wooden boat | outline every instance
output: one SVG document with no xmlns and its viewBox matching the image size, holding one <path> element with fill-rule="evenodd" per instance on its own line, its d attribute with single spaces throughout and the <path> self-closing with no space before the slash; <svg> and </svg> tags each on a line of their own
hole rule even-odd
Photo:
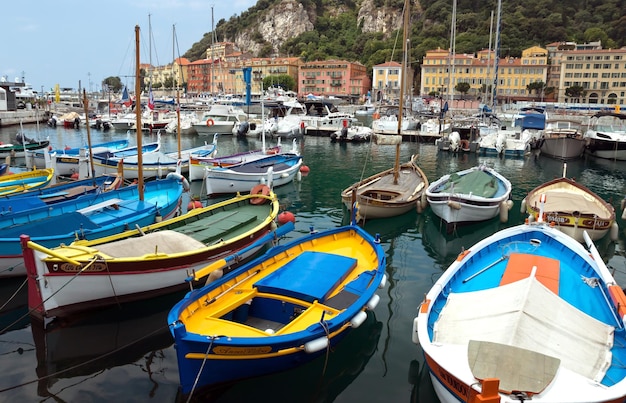
<svg viewBox="0 0 626 403">
<path fill-rule="evenodd" d="M 428 179 L 417 163 L 417 156 L 413 155 L 409 162 L 400 165 L 399 160 L 401 137 L 401 127 L 404 96 L 400 96 L 399 115 L 397 121 L 397 135 L 392 136 L 386 135 L 377 136 L 377 138 L 390 137 L 395 138 L 396 154 L 394 167 L 355 183 L 342 191 L 341 196 L 343 203 L 349 210 L 353 210 L 355 202 L 358 206 L 358 212 L 362 220 L 396 216 L 414 209 L 421 211 L 426 207 L 425 191 L 428 186 Z M 409 1 L 405 0 L 404 9 L 404 43 L 407 43 L 409 16 Z M 406 56 L 403 62 L 401 81 L 401 94 L 405 94 L 407 67 Z"/>
<path fill-rule="evenodd" d="M 20 242 L 20 235 L 27 234 L 35 242 L 47 248 L 54 248 L 62 243 L 68 244 L 78 239 L 95 239 L 123 232 L 137 226 L 146 226 L 158 220 L 169 218 L 177 214 L 180 206 L 183 188 L 181 179 L 174 176 L 161 180 L 146 182 L 143 188 L 143 199 L 140 194 L 140 187 L 136 185 L 122 187 L 119 189 L 101 193 L 94 197 L 65 201 L 52 205 L 0 216 L 0 277 L 26 275 Z"/>
<path fill-rule="evenodd" d="M 52 167 L 50 162 L 46 162 L 46 151 L 51 159 L 55 159 L 54 163 L 55 172 L 60 176 L 68 176 L 79 172 L 79 165 L 81 160 L 87 161 L 89 153 L 89 146 L 82 147 L 48 150 L 44 148 L 40 150 L 27 152 L 26 163 L 28 167 Z M 91 152 L 97 154 L 107 152 L 113 153 L 117 151 L 126 150 L 129 146 L 129 141 L 126 139 L 106 142 L 96 144 L 91 147 Z"/>
<path fill-rule="evenodd" d="M 359 326 L 367 317 L 365 310 L 374 308 L 380 299 L 374 292 L 385 284 L 385 254 L 378 241 L 358 226 L 349 225 L 320 232 L 315 232 L 270 249 L 262 256 L 234 270 L 202 288 L 190 292 L 172 308 L 168 317 L 171 332 L 175 340 L 182 392 L 189 395 L 199 388 L 285 370 L 299 366 L 323 354 L 338 343 L 351 329 Z M 196 277 L 223 267 L 227 260 L 207 266 L 196 273 Z"/>
<path fill-rule="evenodd" d="M 590 238 L 585 236 L 586 247 L 546 222 L 541 220 L 501 230 L 462 252 L 435 283 L 420 305 L 413 326 L 413 340 L 421 346 L 436 394 L 442 403 L 465 402 L 622 402 L 626 394 L 626 336 L 624 321 L 626 310 L 626 296 L 611 274 Z"/>
<path fill-rule="evenodd" d="M 278 153 L 280 154 L 266 155 L 261 158 L 245 162 L 239 165 L 225 166 L 214 166 L 206 169 L 205 181 L 207 196 L 212 197 L 239 192 L 246 192 L 258 185 L 266 184 L 271 188 L 284 185 L 294 180 L 300 172 L 300 168 L 302 164 L 302 156 L 298 154 L 288 153 Z"/>
<path fill-rule="evenodd" d="M 28 191 L 16 193 L 0 196 L 0 215 L 18 212 L 49 205 L 90 195 L 96 196 L 97 193 L 117 189 L 122 185 L 123 178 L 116 175 L 107 175 L 76 181 L 64 182 Z"/>
<path fill-rule="evenodd" d="M 272 230 L 279 211 L 279 205 L 276 194 L 267 195 L 242 195 L 202 208 L 194 209 L 183 215 L 111 236 L 86 241 L 82 240 L 50 249 L 32 245 L 38 252 L 27 251 L 26 268 L 32 280 L 29 284 L 30 301 L 36 301 L 32 307 L 39 316 L 65 316 L 74 312 L 117 303 L 143 299 L 184 289 L 188 287 L 184 280 L 189 272 L 203 267 L 210 262 L 237 252 L 239 261 L 248 259 L 258 252 L 266 243 L 258 242 Z"/>
<path fill-rule="evenodd" d="M 413 155 L 409 162 L 399 165 L 396 158 L 396 166 L 358 182 L 343 190 L 341 196 L 344 205 L 351 211 L 355 202 L 358 203 L 359 216 L 363 219 L 385 218 L 403 214 L 413 209 L 421 211 L 427 206 L 426 192 L 428 185 L 428 179 L 416 162 L 417 156 Z"/>
<path fill-rule="evenodd" d="M 21 172 L 10 174 L 0 176 L 0 196 L 41 188 L 47 186 L 52 181 L 54 174 L 54 169 L 36 169 L 29 171 Z"/>
<path fill-rule="evenodd" d="M 541 133 L 539 141 L 539 148 L 542 155 L 564 160 L 579 158 L 585 153 L 586 141 L 583 134 L 580 122 L 566 119 L 555 119 L 546 121 L 546 127 Z"/>
<path fill-rule="evenodd" d="M 49 147 L 50 143 L 49 140 L 36 140 L 25 137 L 21 132 L 16 135 L 16 143 L 4 143 L 0 142 L 0 158 L 10 157 L 15 158 L 21 158 L 25 157 L 26 153 L 30 151 L 40 150 Z"/>
<path fill-rule="evenodd" d="M 531 220 L 537 220 L 541 210 L 545 221 L 553 223 L 556 228 L 580 242 L 583 242 L 583 232 L 587 232 L 593 241 L 598 240 L 610 232 L 612 240 L 617 240 L 618 234 L 618 226 L 614 207 L 582 184 L 564 176 L 557 178 L 538 186 L 529 192 L 522 202 L 520 212 L 529 214 Z"/>
<path fill-rule="evenodd" d="M 427 201 L 434 213 L 448 224 L 454 224 L 478 222 L 488 220 L 499 215 L 502 222 L 508 221 L 508 212 L 513 204 L 511 197 L 512 186 L 510 181 L 493 169 L 486 166 L 481 165 L 451 174 L 447 174 L 431 184 L 426 191 Z"/>
</svg>

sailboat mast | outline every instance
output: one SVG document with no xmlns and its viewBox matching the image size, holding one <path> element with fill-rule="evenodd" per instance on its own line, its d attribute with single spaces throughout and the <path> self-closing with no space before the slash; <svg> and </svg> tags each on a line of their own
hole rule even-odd
<svg viewBox="0 0 626 403">
<path fill-rule="evenodd" d="M 450 68 L 448 73 L 448 98 L 451 102 L 453 100 L 454 92 L 455 66 L 455 53 L 456 31 L 456 23 L 457 1 L 453 0 L 453 5 L 451 21 L 450 46 L 449 57 L 449 63 Z"/>
<path fill-rule="evenodd" d="M 491 68 L 492 46 L 493 24 L 494 13 L 492 9 L 491 14 L 490 23 L 489 46 L 488 55 L 486 80 L 485 81 L 486 83 L 491 74 Z M 489 99 L 490 93 L 488 85 L 485 85 L 484 100 L 485 105 L 490 105 Z"/>
<path fill-rule="evenodd" d="M 176 56 L 175 51 L 176 37 L 175 24 L 173 24 L 173 37 L 172 41 L 173 45 L 173 61 L 172 66 L 176 89 L 176 104 L 177 126 L 177 133 L 178 159 L 181 160 L 181 131 L 180 108 L 180 94 L 178 82 L 178 75 L 175 69 L 176 63 Z"/>
<path fill-rule="evenodd" d="M 498 65 L 500 54 L 500 40 L 501 18 L 501 0 L 498 0 L 497 14 L 496 33 L 496 37 L 494 45 L 494 80 L 492 94 L 492 110 L 495 114 L 497 102 L 497 93 L 498 71 Z"/>
<path fill-rule="evenodd" d="M 144 182 L 142 166 L 143 162 L 142 130 L 141 119 L 141 102 L 140 95 L 141 91 L 140 72 L 140 47 L 139 49 L 140 41 L 140 27 L 136 24 L 135 31 L 136 49 L 135 96 L 136 109 L 135 107 L 136 118 L 137 155 L 138 175 L 138 193 L 140 202 L 144 200 Z"/>
<path fill-rule="evenodd" d="M 401 131 L 404 102 L 406 91 L 408 71 L 407 70 L 408 66 L 407 59 L 408 61 L 409 42 L 408 38 L 409 24 L 409 0 L 405 0 L 403 20 L 403 58 L 401 67 L 400 84 L 400 97 L 399 101 L 398 124 L 397 133 L 400 137 L 402 135 Z M 396 142 L 396 151 L 394 167 L 394 184 L 398 184 L 399 169 L 400 147 L 401 141 Z"/>
</svg>

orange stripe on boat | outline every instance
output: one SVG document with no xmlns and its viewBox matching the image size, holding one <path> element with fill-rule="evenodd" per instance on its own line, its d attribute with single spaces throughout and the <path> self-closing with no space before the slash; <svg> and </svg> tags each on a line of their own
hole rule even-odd
<svg viewBox="0 0 626 403">
<path fill-rule="evenodd" d="M 560 264 L 558 260 L 546 257 L 534 255 L 518 253 L 511 253 L 505 271 L 501 280 L 500 285 L 505 285 L 529 277 L 533 267 L 537 268 L 535 276 L 541 283 L 557 295 L 559 294 L 559 286 Z"/>
<path fill-rule="evenodd" d="M 619 312 L 620 316 L 624 317 L 626 314 L 626 296 L 621 288 L 617 285 L 610 285 L 609 288 L 609 292 L 613 301 Z"/>
</svg>

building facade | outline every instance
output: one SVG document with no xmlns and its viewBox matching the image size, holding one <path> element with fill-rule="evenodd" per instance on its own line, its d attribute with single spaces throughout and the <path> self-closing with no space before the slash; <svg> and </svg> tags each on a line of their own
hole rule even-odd
<svg viewBox="0 0 626 403">
<path fill-rule="evenodd" d="M 391 101 L 399 99 L 401 90 L 400 88 L 402 73 L 402 64 L 392 61 L 373 66 L 372 73 L 372 98 L 378 102 L 383 101 Z"/>
<path fill-rule="evenodd" d="M 371 81 L 367 74 L 366 66 L 358 62 L 351 62 L 343 60 L 326 60 L 324 61 L 316 61 L 304 63 L 299 67 L 298 90 L 298 96 L 304 97 L 310 94 L 327 97 L 332 96 L 339 98 L 354 100 L 358 100 L 365 96 L 370 90 L 371 86 Z"/>
<path fill-rule="evenodd" d="M 446 50 L 439 49 L 426 52 L 421 68 L 421 74 L 420 93 L 424 95 L 442 95 L 446 98 L 451 99 L 458 98 L 464 95 L 455 90 L 458 83 L 469 83 L 468 95 L 475 99 L 480 99 L 490 104 L 495 96 L 498 103 L 522 100 L 544 100 L 545 94 L 528 93 L 527 85 L 536 82 L 546 83 L 548 75 L 548 50 L 538 47 L 532 47 L 523 51 L 521 58 L 506 57 L 500 58 L 496 62 L 493 52 L 485 49 L 475 54 L 452 54 Z"/>
<path fill-rule="evenodd" d="M 558 60 L 560 67 L 560 84 L 558 88 L 558 102 L 618 105 L 626 105 L 626 48 L 614 49 L 583 48 L 582 49 L 563 51 Z M 577 86 L 583 87 L 584 92 L 580 98 L 571 98 L 566 95 L 566 88 Z"/>
</svg>

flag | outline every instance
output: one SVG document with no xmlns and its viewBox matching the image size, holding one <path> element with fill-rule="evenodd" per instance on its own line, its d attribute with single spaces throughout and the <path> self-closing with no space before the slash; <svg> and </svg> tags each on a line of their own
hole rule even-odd
<svg viewBox="0 0 626 403">
<path fill-rule="evenodd" d="M 152 89 L 150 84 L 149 91 L 148 107 L 150 110 L 154 110 L 155 106 Z"/>
<path fill-rule="evenodd" d="M 127 107 L 131 106 L 132 105 L 132 101 L 129 96 L 127 89 L 127 88 L 125 85 L 123 92 L 121 102 Z"/>
<path fill-rule="evenodd" d="M 56 103 L 60 103 L 60 88 L 59 84 L 56 84 L 55 87 L 55 101 Z"/>
</svg>

